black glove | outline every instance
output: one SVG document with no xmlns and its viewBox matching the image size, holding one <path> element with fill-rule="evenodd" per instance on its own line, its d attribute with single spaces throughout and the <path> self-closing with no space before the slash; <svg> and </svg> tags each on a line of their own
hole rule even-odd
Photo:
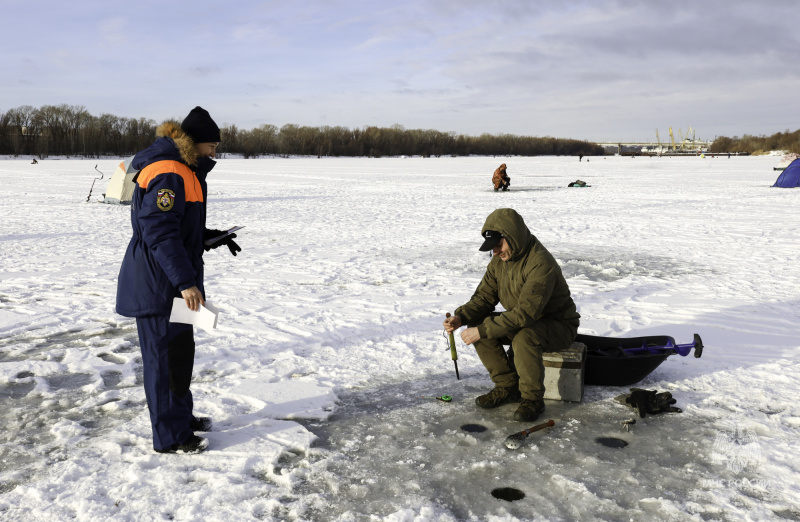
<svg viewBox="0 0 800 522">
<path fill-rule="evenodd" d="M 240 246 L 232 240 L 236 237 L 235 233 L 228 236 L 223 240 L 219 242 L 227 245 L 232 255 L 235 256 L 242 250 Z"/>
<path fill-rule="evenodd" d="M 638 410 L 640 417 L 644 418 L 647 413 L 654 414 L 673 412 L 680 413 L 682 410 L 672 405 L 677 402 L 669 392 L 665 392 L 659 393 L 655 390 L 647 390 L 635 388 L 631 388 L 631 394 L 625 398 L 625 403 Z"/>
<path fill-rule="evenodd" d="M 667 392 L 663 392 L 661 393 L 657 393 L 654 397 L 654 402 L 651 406 L 652 412 L 648 413 L 671 413 L 669 412 L 681 413 L 683 410 L 672 405 L 676 404 L 677 400 L 672 397 L 671 393 Z"/>
<path fill-rule="evenodd" d="M 644 418 L 647 412 L 647 408 L 651 397 L 658 393 L 655 391 L 650 391 L 636 388 L 632 388 L 629 396 L 625 398 L 625 403 L 638 410 L 640 417 Z"/>
<path fill-rule="evenodd" d="M 207 251 L 217 248 L 222 245 L 227 245 L 232 255 L 236 256 L 238 252 L 242 250 L 237 243 L 232 240 L 237 237 L 235 233 L 233 233 L 220 240 L 208 245 L 204 243 L 204 249 Z M 224 230 L 206 229 L 204 235 L 204 241 L 216 237 L 220 236 L 226 233 Z"/>
</svg>

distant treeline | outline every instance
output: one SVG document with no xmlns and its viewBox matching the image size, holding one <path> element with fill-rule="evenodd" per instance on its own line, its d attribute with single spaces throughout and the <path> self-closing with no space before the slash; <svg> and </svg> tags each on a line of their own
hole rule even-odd
<svg viewBox="0 0 800 522">
<path fill-rule="evenodd" d="M 743 137 L 719 137 L 715 139 L 710 148 L 710 152 L 720 153 L 735 152 L 747 152 L 751 154 L 757 154 L 761 152 L 765 152 L 782 150 L 789 152 L 800 153 L 800 129 L 790 133 L 788 129 L 784 132 L 774 134 L 768 137 L 744 135 Z"/>
<path fill-rule="evenodd" d="M 122 118 L 108 114 L 93 116 L 82 106 L 74 106 L 63 104 L 56 106 L 48 105 L 38 108 L 26 105 L 11 109 L 4 113 L 0 108 L 0 154 L 23 155 L 33 155 L 42 158 L 52 155 L 95 157 L 111 155 L 122 156 L 147 147 L 154 139 L 156 124 L 153 120 L 142 118 L 138 119 Z"/>
<path fill-rule="evenodd" d="M 601 146 L 583 141 L 545 137 L 533 137 L 508 134 L 469 136 L 434 130 L 406 129 L 398 124 L 388 128 L 371 126 L 358 130 L 340 126 L 311 127 L 286 124 L 279 129 L 273 125 L 263 125 L 248 131 L 239 131 L 234 125 L 223 128 L 221 150 L 242 153 L 246 158 L 265 154 L 290 154 L 328 156 L 368 156 L 373 157 L 411 155 L 431 156 L 452 155 L 461 156 L 472 155 L 514 155 L 527 156 L 550 155 L 601 155 L 605 152 Z"/>
<path fill-rule="evenodd" d="M 386 128 L 370 126 L 362 129 L 337 126 L 311 127 L 288 124 L 281 127 L 266 124 L 250 130 L 241 130 L 234 124 L 221 127 L 220 153 L 241 154 L 248 158 L 264 155 L 369 156 L 511 155 L 529 156 L 548 155 L 604 155 L 603 147 L 590 142 L 558 138 L 521 136 L 509 134 L 470 136 L 434 130 L 406 129 L 399 125 Z M 110 114 L 92 115 L 82 106 L 64 105 L 48 105 L 38 108 L 27 105 L 0 112 L 0 155 L 32 155 L 44 158 L 53 155 L 92 157 L 130 155 L 145 148 L 154 140 L 157 123 L 152 119 L 119 117 Z"/>
</svg>

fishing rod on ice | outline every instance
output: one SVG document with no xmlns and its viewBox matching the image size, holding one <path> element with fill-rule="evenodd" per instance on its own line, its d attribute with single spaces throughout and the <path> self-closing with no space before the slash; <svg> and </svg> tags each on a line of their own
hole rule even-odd
<svg viewBox="0 0 800 522">
<path fill-rule="evenodd" d="M 443 395 L 441 396 L 421 396 L 421 398 L 428 398 L 435 399 L 439 400 L 443 402 L 451 402 L 452 400 L 452 396 L 448 395 Z"/>
</svg>

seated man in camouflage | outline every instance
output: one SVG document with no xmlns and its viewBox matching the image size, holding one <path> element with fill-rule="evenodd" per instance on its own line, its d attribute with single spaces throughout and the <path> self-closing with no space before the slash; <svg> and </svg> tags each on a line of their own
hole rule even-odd
<svg viewBox="0 0 800 522">
<path fill-rule="evenodd" d="M 497 209 L 489 215 L 481 232 L 485 239 L 480 251 L 492 250 L 493 256 L 481 281 L 469 302 L 456 309 L 453 315 L 444 321 L 444 328 L 449 333 L 465 324 L 469 327 L 460 335 L 465 344 L 473 344 L 481 360 L 495 385 L 492 391 L 475 399 L 478 407 L 491 408 L 513 402 L 521 402 L 514 414 L 514 420 L 529 422 L 536 419 L 544 410 L 544 368 L 542 356 L 544 351 L 558 351 L 568 348 L 575 338 L 580 318 L 561 270 L 552 255 L 531 233 L 518 213 L 512 209 Z M 493 313 L 498 302 L 504 307 L 505 312 Z M 503 345 L 513 343 L 513 350 L 507 354 Z"/>
</svg>

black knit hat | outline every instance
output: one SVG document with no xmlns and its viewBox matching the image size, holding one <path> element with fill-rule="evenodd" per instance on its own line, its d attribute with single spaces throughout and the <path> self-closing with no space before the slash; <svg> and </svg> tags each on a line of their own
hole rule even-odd
<svg viewBox="0 0 800 522">
<path fill-rule="evenodd" d="M 208 112 L 197 105 L 181 123 L 181 127 L 186 134 L 192 139 L 195 144 L 221 141 L 219 128 L 210 116 Z"/>
</svg>

